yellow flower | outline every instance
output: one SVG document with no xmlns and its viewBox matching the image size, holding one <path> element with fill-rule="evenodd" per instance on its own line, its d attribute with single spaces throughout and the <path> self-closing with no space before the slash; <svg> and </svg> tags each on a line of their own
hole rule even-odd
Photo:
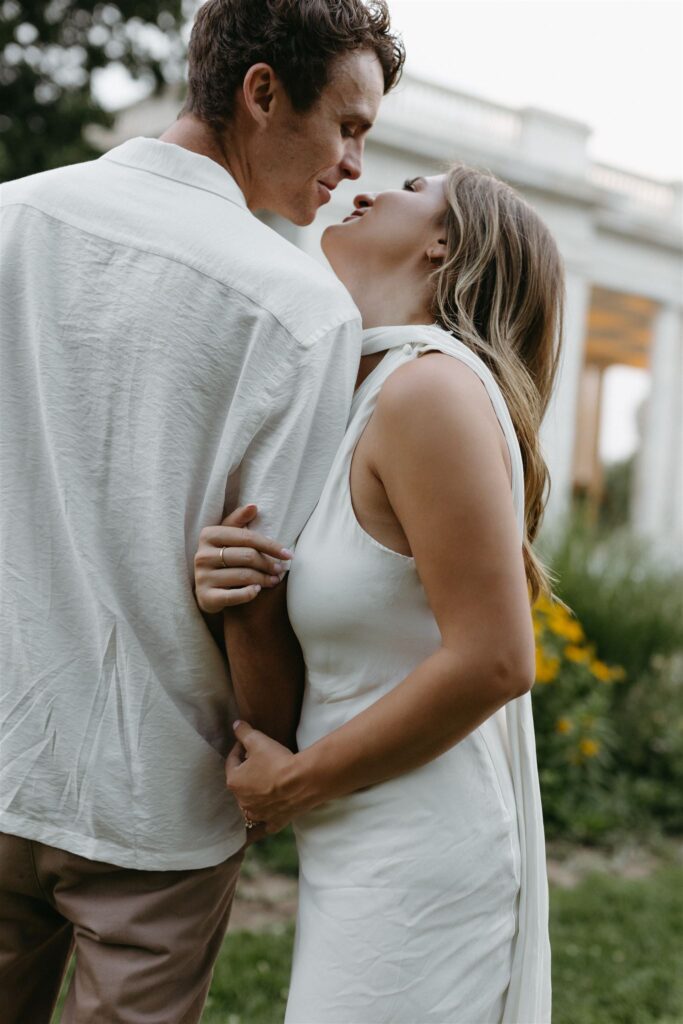
<svg viewBox="0 0 683 1024">
<path fill-rule="evenodd" d="M 582 739 L 579 745 L 580 752 L 586 757 L 590 758 L 596 756 L 600 749 L 600 744 L 596 741 L 592 739 Z"/>
<path fill-rule="evenodd" d="M 536 652 L 536 681 L 539 683 L 548 683 L 552 681 L 557 677 L 560 665 L 560 659 L 556 657 L 547 655 L 542 647 L 537 647 Z"/>
<path fill-rule="evenodd" d="M 557 635 L 562 637 L 575 644 L 579 644 L 585 639 L 585 635 L 581 626 L 577 621 L 569 617 L 565 612 L 553 614 L 549 621 L 550 629 Z"/>
<path fill-rule="evenodd" d="M 552 612 L 554 608 L 554 602 L 545 594 L 541 594 L 538 598 L 534 606 L 534 610 L 544 614 Z"/>
<path fill-rule="evenodd" d="M 590 653 L 588 649 L 574 644 L 570 644 L 565 647 L 564 652 L 565 657 L 572 662 L 579 663 L 587 662 L 590 657 Z"/>
<path fill-rule="evenodd" d="M 602 682 L 612 682 L 612 671 L 608 665 L 597 659 L 596 659 L 591 662 L 590 669 L 595 678 Z"/>
<path fill-rule="evenodd" d="M 555 731 L 561 734 L 565 734 L 573 731 L 573 724 L 569 718 L 564 717 L 558 719 L 555 725 Z"/>
</svg>

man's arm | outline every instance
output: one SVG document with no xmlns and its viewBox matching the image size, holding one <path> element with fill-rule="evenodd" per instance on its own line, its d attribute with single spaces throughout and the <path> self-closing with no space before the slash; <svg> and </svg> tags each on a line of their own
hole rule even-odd
<svg viewBox="0 0 683 1024">
<path fill-rule="evenodd" d="M 293 750 L 295 746 L 295 735 L 300 713 L 304 679 L 304 664 L 300 646 L 289 622 L 286 607 L 286 591 L 287 583 L 286 579 L 274 589 L 262 591 L 255 601 L 226 609 L 223 615 L 224 633 L 234 691 L 240 715 L 261 731 Z"/>
</svg>

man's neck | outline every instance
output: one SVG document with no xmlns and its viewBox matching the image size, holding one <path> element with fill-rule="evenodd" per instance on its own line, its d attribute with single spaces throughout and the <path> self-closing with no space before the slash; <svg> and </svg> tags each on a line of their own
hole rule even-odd
<svg viewBox="0 0 683 1024">
<path fill-rule="evenodd" d="M 192 114 L 184 114 L 160 136 L 160 141 L 171 143 L 208 158 L 217 163 L 234 178 L 249 203 L 246 186 L 246 177 L 243 173 L 240 159 L 233 151 L 229 152 L 225 142 L 219 139 L 209 126 Z"/>
</svg>

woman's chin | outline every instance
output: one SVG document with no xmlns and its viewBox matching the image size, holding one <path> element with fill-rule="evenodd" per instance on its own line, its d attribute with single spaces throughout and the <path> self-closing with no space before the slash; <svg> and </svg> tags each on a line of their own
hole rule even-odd
<svg viewBox="0 0 683 1024">
<path fill-rule="evenodd" d="M 335 236 L 337 237 L 342 224 L 332 224 L 323 231 L 320 242 L 322 251 L 329 263 L 334 267 L 335 254 L 338 249 Z"/>
</svg>

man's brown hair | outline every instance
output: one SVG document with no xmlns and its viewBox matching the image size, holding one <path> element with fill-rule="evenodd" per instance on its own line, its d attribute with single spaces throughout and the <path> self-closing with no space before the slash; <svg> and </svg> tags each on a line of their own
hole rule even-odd
<svg viewBox="0 0 683 1024">
<path fill-rule="evenodd" d="M 390 32 L 390 19 L 386 0 L 271 0 L 208 0 L 198 11 L 191 35 L 188 54 L 189 68 L 188 94 L 183 113 L 192 113 L 219 131 L 233 118 L 236 94 L 249 67 L 262 62 L 271 66 L 282 82 L 294 109 L 301 113 L 313 107 L 327 84 L 333 59 L 362 48 L 374 51 L 382 67 L 385 94 L 397 83 L 403 67 L 405 52 L 401 39 Z"/>
</svg>

